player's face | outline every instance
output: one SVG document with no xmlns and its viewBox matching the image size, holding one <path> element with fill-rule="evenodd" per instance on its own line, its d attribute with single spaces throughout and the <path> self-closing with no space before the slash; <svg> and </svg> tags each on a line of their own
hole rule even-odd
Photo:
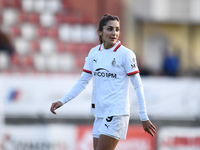
<svg viewBox="0 0 200 150">
<path fill-rule="evenodd" d="M 118 21 L 116 20 L 112 21 L 114 20 L 110 20 L 110 22 L 109 20 L 105 26 L 103 26 L 103 30 L 104 31 L 100 32 L 100 37 L 101 35 L 104 44 L 104 48 L 107 49 L 108 49 L 114 46 L 116 43 L 119 37 L 120 33 L 120 25 Z"/>
</svg>

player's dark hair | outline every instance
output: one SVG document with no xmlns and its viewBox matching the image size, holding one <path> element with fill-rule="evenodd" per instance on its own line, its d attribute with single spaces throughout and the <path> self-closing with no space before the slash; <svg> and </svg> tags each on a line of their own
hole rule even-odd
<svg viewBox="0 0 200 150">
<path fill-rule="evenodd" d="M 97 31 L 100 32 L 104 31 L 103 30 L 103 26 L 105 26 L 106 25 L 108 21 L 113 20 L 111 21 L 117 20 L 119 23 L 120 21 L 118 17 L 119 16 L 114 16 L 109 14 L 105 14 L 101 19 L 99 23 L 99 26 Z M 99 41 L 101 45 L 103 42 L 103 41 L 100 35 L 97 36 L 99 36 Z"/>
</svg>

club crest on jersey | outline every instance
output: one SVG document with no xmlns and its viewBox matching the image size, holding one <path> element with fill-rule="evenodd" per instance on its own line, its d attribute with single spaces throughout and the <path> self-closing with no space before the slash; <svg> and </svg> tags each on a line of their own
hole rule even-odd
<svg viewBox="0 0 200 150">
<path fill-rule="evenodd" d="M 132 59 L 133 63 L 134 64 L 131 64 L 132 69 L 137 67 L 136 59 L 134 58 Z"/>
<path fill-rule="evenodd" d="M 116 64 L 115 57 L 112 62 L 112 66 L 115 66 Z"/>
</svg>

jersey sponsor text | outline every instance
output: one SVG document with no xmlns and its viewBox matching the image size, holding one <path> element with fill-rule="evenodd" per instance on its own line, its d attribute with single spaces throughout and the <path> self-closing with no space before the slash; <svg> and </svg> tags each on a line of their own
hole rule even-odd
<svg viewBox="0 0 200 150">
<path fill-rule="evenodd" d="M 95 76 L 103 77 L 107 77 L 110 78 L 108 77 L 115 78 L 117 77 L 117 74 L 111 73 L 107 70 L 103 68 L 99 68 L 95 70 L 94 75 Z M 104 69 L 106 72 L 103 72 Z"/>
</svg>

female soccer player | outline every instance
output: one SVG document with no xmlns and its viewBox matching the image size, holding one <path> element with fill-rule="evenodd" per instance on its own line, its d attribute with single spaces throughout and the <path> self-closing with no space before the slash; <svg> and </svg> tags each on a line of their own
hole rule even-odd
<svg viewBox="0 0 200 150">
<path fill-rule="evenodd" d="M 129 122 L 130 108 L 128 92 L 129 77 L 134 87 L 136 92 L 139 109 L 140 119 L 145 132 L 148 132 L 152 137 L 156 133 L 156 129 L 149 119 L 147 115 L 146 107 L 142 84 L 141 79 L 139 74 L 139 70 L 136 61 L 136 57 L 134 53 L 130 50 L 121 44 L 122 43 L 118 40 L 120 33 L 120 22 L 118 17 L 107 14 L 105 14 L 99 23 L 98 33 L 99 37 L 100 44 L 95 47 L 91 49 L 86 60 L 81 76 L 77 82 L 71 90 L 57 102 L 53 103 L 51 107 L 51 113 L 56 114 L 55 110 L 75 97 L 85 88 L 91 78 L 93 77 L 93 84 L 92 99 L 91 110 L 95 115 L 95 119 L 92 132 L 93 136 L 93 142 L 94 150 L 114 150 L 120 138 L 121 139 L 126 139 L 126 136 Z"/>
</svg>

